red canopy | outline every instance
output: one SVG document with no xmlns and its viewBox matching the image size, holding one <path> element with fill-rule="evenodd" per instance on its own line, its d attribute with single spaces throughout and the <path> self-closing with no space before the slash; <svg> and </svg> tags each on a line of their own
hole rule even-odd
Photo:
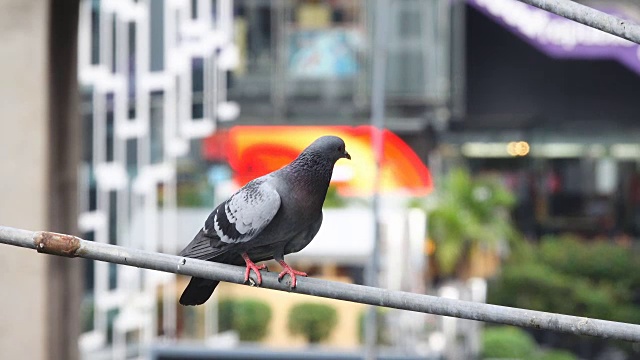
<svg viewBox="0 0 640 360">
<path fill-rule="evenodd" d="M 257 177 L 278 169 L 293 160 L 303 149 L 320 136 L 329 135 L 339 136 L 345 141 L 347 150 L 353 156 L 351 161 L 342 159 L 337 162 L 334 171 L 333 183 L 342 195 L 369 195 L 373 191 L 375 172 L 375 156 L 372 146 L 373 131 L 380 131 L 370 126 L 236 126 L 225 132 L 213 135 L 204 141 L 203 156 L 210 160 L 219 160 L 225 158 L 234 172 L 234 179 L 240 186 Z M 385 128 L 383 132 L 383 148 L 380 189 L 384 192 L 402 192 L 414 195 L 425 195 L 431 192 L 433 185 L 430 172 L 411 148 L 397 136 Z"/>
</svg>

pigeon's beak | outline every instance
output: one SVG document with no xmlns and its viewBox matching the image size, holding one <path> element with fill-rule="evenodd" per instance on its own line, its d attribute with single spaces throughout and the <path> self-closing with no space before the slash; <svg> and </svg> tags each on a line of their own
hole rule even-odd
<svg viewBox="0 0 640 360">
<path fill-rule="evenodd" d="M 351 160 L 351 157 L 349 153 L 345 151 L 343 157 L 347 159 Z"/>
</svg>

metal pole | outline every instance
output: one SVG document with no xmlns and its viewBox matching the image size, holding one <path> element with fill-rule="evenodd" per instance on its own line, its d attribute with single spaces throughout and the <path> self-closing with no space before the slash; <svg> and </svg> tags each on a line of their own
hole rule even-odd
<svg viewBox="0 0 640 360">
<path fill-rule="evenodd" d="M 376 166 L 373 190 L 372 207 L 374 222 L 372 258 L 368 268 L 366 282 L 368 286 L 377 287 L 380 265 L 381 222 L 380 217 L 380 179 L 383 144 L 383 137 L 386 99 L 385 94 L 386 59 L 387 12 L 388 8 L 387 0 L 378 0 L 374 2 L 375 9 L 373 20 L 375 25 L 373 29 L 374 35 L 372 80 L 371 101 L 372 145 L 374 153 Z M 370 306 L 367 312 L 364 331 L 365 335 L 365 359 L 372 360 L 377 359 L 377 339 L 378 317 L 375 306 Z"/>
<path fill-rule="evenodd" d="M 449 46 L 451 46 L 451 68 L 448 70 L 451 77 L 451 105 L 452 115 L 454 119 L 458 120 L 462 119 L 466 111 L 465 87 L 466 77 L 466 26 L 466 0 L 453 0 L 451 3 L 451 29 Z M 436 130 L 439 132 L 442 130 L 439 126 Z M 430 171 L 432 166 L 429 166 Z"/>
<path fill-rule="evenodd" d="M 263 272 L 262 276 L 263 280 L 262 287 L 277 290 L 412 311 L 482 321 L 612 339 L 640 342 L 640 325 L 594 319 L 473 302 L 442 298 L 433 296 L 396 291 L 310 278 L 299 278 L 295 289 L 290 289 L 290 280 L 278 281 L 276 273 Z M 165 254 L 152 252 L 83 240 L 74 236 L 45 232 L 35 232 L 0 226 L 0 243 L 34 249 L 42 253 L 70 257 L 79 257 L 209 279 L 242 284 L 244 280 L 244 268 L 240 267 Z"/>
<path fill-rule="evenodd" d="M 635 43 L 640 44 L 640 25 L 634 23 L 569 0 L 517 0 L 522 2 L 539 8 L 577 22 L 600 30 L 619 37 L 626 39 Z"/>
</svg>

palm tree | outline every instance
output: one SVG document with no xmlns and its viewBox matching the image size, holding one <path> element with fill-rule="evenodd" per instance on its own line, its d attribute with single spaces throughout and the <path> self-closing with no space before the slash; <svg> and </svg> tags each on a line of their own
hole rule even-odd
<svg viewBox="0 0 640 360">
<path fill-rule="evenodd" d="M 514 206 L 516 201 L 515 197 L 498 178 L 491 176 L 481 176 L 474 178 L 465 169 L 455 169 L 448 174 L 437 191 L 435 201 L 429 211 L 428 232 L 431 239 L 435 242 L 436 248 L 434 255 L 440 274 L 444 276 L 454 275 L 469 258 L 470 254 L 479 250 L 489 250 L 495 254 L 503 244 L 516 242 L 521 239 L 510 218 L 509 211 Z"/>
</svg>

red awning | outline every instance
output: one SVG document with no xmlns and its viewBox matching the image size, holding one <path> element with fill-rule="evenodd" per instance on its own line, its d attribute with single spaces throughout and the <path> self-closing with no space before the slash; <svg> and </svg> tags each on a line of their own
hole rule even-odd
<svg viewBox="0 0 640 360">
<path fill-rule="evenodd" d="M 294 159 L 303 149 L 320 136 L 329 135 L 339 136 L 345 141 L 347 150 L 352 155 L 352 161 L 341 159 L 336 164 L 332 182 L 342 195 L 369 195 L 373 191 L 375 172 L 375 158 L 372 146 L 372 136 L 375 129 L 370 126 L 353 127 L 349 126 L 237 126 L 222 135 L 218 134 L 205 139 L 203 146 L 203 156 L 209 160 L 219 160 L 224 156 L 234 172 L 234 179 L 240 186 L 255 178 L 280 168 Z M 433 187 L 430 172 L 411 148 L 390 130 L 383 130 L 383 151 L 381 171 L 381 191 L 404 193 L 417 196 L 429 194 Z M 224 144 L 224 154 L 222 154 L 221 144 Z"/>
</svg>

